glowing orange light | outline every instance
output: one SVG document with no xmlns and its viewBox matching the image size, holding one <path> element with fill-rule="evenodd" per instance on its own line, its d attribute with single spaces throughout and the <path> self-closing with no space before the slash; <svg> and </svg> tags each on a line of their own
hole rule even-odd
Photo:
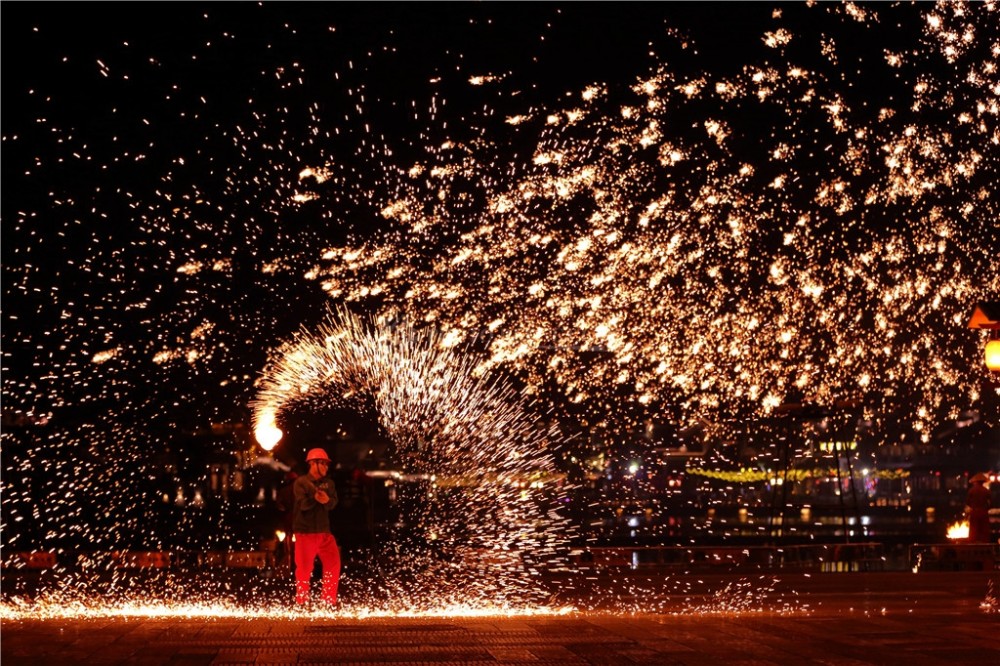
<svg viewBox="0 0 1000 666">
<path fill-rule="evenodd" d="M 952 540 L 967 539 L 969 536 L 970 526 L 968 521 L 961 521 L 949 525 L 947 532 L 947 538 Z"/>
<path fill-rule="evenodd" d="M 985 362 L 988 369 L 992 372 L 1000 373 L 1000 338 L 994 338 L 989 341 L 985 348 Z"/>
</svg>

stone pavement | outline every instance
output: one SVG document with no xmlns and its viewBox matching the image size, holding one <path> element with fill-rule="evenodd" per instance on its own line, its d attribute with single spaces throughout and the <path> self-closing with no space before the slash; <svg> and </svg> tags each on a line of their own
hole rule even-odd
<svg viewBox="0 0 1000 666">
<path fill-rule="evenodd" d="M 778 602 L 743 608 L 711 602 L 736 577 L 717 574 L 693 578 L 684 596 L 659 602 L 657 613 L 600 609 L 557 615 L 501 617 L 356 617 L 348 607 L 334 614 L 262 617 L 111 617 L 84 613 L 77 617 L 42 619 L 6 614 L 0 629 L 0 660 L 4 666 L 23 664 L 322 664 L 455 664 L 496 665 L 673 664 L 718 666 L 722 664 L 907 664 L 1000 664 L 1000 610 L 996 598 L 1000 577 L 996 572 L 780 574 L 768 582 L 768 597 Z"/>
</svg>

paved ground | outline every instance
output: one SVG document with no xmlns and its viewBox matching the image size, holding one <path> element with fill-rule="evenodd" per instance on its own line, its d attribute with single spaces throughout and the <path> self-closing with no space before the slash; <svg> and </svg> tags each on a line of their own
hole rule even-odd
<svg viewBox="0 0 1000 666">
<path fill-rule="evenodd" d="M 504 617 L 355 617 L 355 609 L 291 616 L 279 612 L 257 616 L 112 616 L 83 610 L 75 616 L 40 619 L 5 608 L 0 634 L 0 658 L 4 666 L 23 664 L 232 664 L 240 663 L 415 664 L 538 665 L 619 664 L 856 664 L 1000 664 L 1000 574 L 994 572 L 898 573 L 782 574 L 749 586 L 767 588 L 759 594 L 746 590 L 747 579 L 725 574 L 692 577 L 682 594 L 669 592 L 656 602 L 657 612 L 621 612 L 621 607 L 643 608 L 642 599 L 618 594 L 608 608 L 559 615 Z M 603 585 L 619 587 L 623 580 L 598 577 L 593 592 Z M 648 588 L 639 585 L 637 595 L 650 594 Z"/>
</svg>

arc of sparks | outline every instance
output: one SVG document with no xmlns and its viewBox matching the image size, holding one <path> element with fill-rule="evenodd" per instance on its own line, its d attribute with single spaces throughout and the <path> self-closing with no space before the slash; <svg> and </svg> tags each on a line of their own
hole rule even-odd
<svg viewBox="0 0 1000 666">
<path fill-rule="evenodd" d="M 258 442 L 266 451 L 274 448 L 283 434 L 278 424 L 279 413 L 295 402 L 322 396 L 348 401 L 361 396 L 373 397 L 380 424 L 401 454 L 410 458 L 416 467 L 515 474 L 535 471 L 548 465 L 546 442 L 556 434 L 540 425 L 527 409 L 524 398 L 505 381 L 483 375 L 478 369 L 478 359 L 451 346 L 442 332 L 404 320 L 391 326 L 368 323 L 345 309 L 332 310 L 314 333 L 304 330 L 280 349 L 261 380 L 257 399 L 253 403 L 253 428 Z"/>
</svg>

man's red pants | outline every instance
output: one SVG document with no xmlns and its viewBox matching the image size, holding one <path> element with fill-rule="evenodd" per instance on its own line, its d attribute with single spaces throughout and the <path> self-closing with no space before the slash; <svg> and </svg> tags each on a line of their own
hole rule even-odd
<svg viewBox="0 0 1000 666">
<path fill-rule="evenodd" d="M 310 596 L 310 581 L 316 556 L 320 558 L 322 569 L 322 600 L 331 605 L 336 605 L 341 565 L 339 548 L 333 535 L 329 533 L 296 533 L 294 551 L 296 570 L 296 604 L 307 604 Z"/>
</svg>

